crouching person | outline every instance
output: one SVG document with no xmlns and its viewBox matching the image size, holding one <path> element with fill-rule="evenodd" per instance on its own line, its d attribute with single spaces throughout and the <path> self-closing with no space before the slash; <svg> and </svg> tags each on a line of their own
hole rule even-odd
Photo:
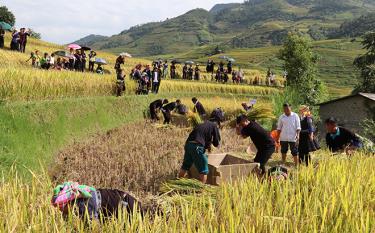
<svg viewBox="0 0 375 233">
<path fill-rule="evenodd" d="M 151 103 L 149 107 L 150 111 L 151 118 L 152 122 L 155 122 L 159 120 L 158 113 L 159 110 L 165 105 L 169 103 L 170 102 L 166 99 L 158 99 Z"/>
<path fill-rule="evenodd" d="M 221 138 L 220 136 L 219 127 L 221 121 L 222 120 L 214 116 L 218 114 L 213 113 L 210 118 L 210 120 L 203 123 L 194 128 L 194 129 L 190 134 L 186 142 L 185 147 L 185 153 L 183 163 L 179 174 L 179 178 L 184 178 L 191 167 L 194 164 L 200 174 L 200 180 L 203 184 L 207 182 L 207 176 L 209 172 L 208 163 L 208 156 L 206 153 L 206 149 L 210 152 L 212 144 L 215 147 L 219 147 Z"/>
<path fill-rule="evenodd" d="M 253 143 L 257 149 L 257 153 L 254 162 L 260 164 L 261 174 L 259 175 L 265 175 L 266 171 L 265 167 L 268 161 L 271 157 L 275 151 L 275 142 L 268 132 L 264 128 L 254 121 L 249 121 L 247 115 L 240 115 L 237 119 L 237 124 L 236 128 L 237 134 L 242 136 L 244 138 L 250 137 Z"/>
<path fill-rule="evenodd" d="M 52 204 L 60 209 L 63 213 L 65 215 L 69 213 L 69 209 L 73 210 L 80 218 L 84 219 L 88 218 L 91 220 L 97 220 L 104 218 L 117 217 L 119 212 L 125 209 L 130 216 L 135 212 L 139 212 L 143 218 L 144 212 L 141 205 L 134 197 L 127 193 L 119 190 L 103 189 L 95 189 L 95 188 L 73 182 L 67 182 L 58 186 L 53 190 Z"/>
</svg>

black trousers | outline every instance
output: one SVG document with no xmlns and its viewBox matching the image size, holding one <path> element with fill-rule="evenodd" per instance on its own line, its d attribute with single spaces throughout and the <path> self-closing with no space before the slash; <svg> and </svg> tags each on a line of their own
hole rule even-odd
<svg viewBox="0 0 375 233">
<path fill-rule="evenodd" d="M 4 48 L 4 36 L 0 36 L 0 48 Z"/>
<path fill-rule="evenodd" d="M 10 46 L 11 48 L 11 50 L 15 51 L 19 51 L 19 43 L 15 42 L 12 41 Z"/>
<path fill-rule="evenodd" d="M 20 51 L 21 53 L 25 53 L 26 48 L 26 44 L 28 43 L 20 43 L 19 45 Z"/>
<path fill-rule="evenodd" d="M 151 119 L 154 120 L 159 120 L 159 116 L 158 118 L 157 113 L 155 107 L 152 105 L 150 105 L 150 111 Z"/>
<path fill-rule="evenodd" d="M 95 62 L 91 62 L 90 60 L 89 65 L 89 70 L 90 72 L 94 72 L 94 68 Z"/>
<path fill-rule="evenodd" d="M 69 59 L 69 70 L 74 70 L 75 62 L 75 60 L 73 59 Z"/>
<path fill-rule="evenodd" d="M 84 72 L 86 68 L 86 61 L 82 61 L 81 64 L 81 72 Z"/>
<path fill-rule="evenodd" d="M 163 111 L 164 120 L 164 124 L 170 124 L 171 122 L 171 112 L 168 110 L 164 110 L 166 111 Z"/>
<path fill-rule="evenodd" d="M 272 157 L 273 153 L 275 153 L 276 147 L 275 149 L 275 145 L 272 146 L 272 145 L 268 147 L 258 151 L 254 160 L 255 161 L 253 162 L 260 163 L 260 169 L 262 170 L 262 174 L 265 174 L 266 170 L 265 166 L 270 158 Z"/>
<path fill-rule="evenodd" d="M 153 84 L 152 89 L 153 93 L 158 94 L 159 90 L 160 82 L 156 83 L 157 82 L 153 82 Z"/>
<path fill-rule="evenodd" d="M 299 153 L 299 157 L 300 163 L 305 163 L 307 167 L 308 165 L 309 167 L 309 165 L 311 161 L 311 157 L 309 153 Z"/>
</svg>

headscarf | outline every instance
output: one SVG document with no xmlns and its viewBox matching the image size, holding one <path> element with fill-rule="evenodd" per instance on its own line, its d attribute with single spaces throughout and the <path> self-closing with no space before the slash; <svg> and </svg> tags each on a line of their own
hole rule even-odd
<svg viewBox="0 0 375 233">
<path fill-rule="evenodd" d="M 302 105 L 299 110 L 300 113 L 302 117 L 311 117 L 311 112 L 309 107 L 305 105 Z"/>
</svg>

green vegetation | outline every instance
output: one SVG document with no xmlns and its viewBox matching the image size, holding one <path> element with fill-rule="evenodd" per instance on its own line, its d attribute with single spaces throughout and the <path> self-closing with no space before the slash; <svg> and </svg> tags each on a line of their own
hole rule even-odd
<svg viewBox="0 0 375 233">
<path fill-rule="evenodd" d="M 285 69 L 288 74 L 287 82 L 287 86 L 298 92 L 298 94 L 301 98 L 300 102 L 309 105 L 315 105 L 323 101 L 324 91 L 324 87 L 320 80 L 316 76 L 317 71 L 316 64 L 318 60 L 318 56 L 312 51 L 312 47 L 309 40 L 303 37 L 297 35 L 289 34 L 287 39 L 283 47 L 280 51 L 280 59 L 284 61 L 284 65 Z"/>
<path fill-rule="evenodd" d="M 330 98 L 333 98 L 350 94 L 357 82 L 357 72 L 353 64 L 353 60 L 364 51 L 359 40 L 353 41 L 349 39 L 342 39 L 338 40 L 313 41 L 312 44 L 313 51 L 318 54 L 320 59 L 317 65 L 317 75 L 328 87 Z M 240 67 L 259 71 L 265 75 L 268 68 L 271 68 L 280 77 L 284 71 L 283 62 L 278 57 L 278 53 L 281 47 L 279 46 L 268 46 L 270 47 L 233 49 L 225 51 L 225 55 L 236 59 L 235 68 Z M 221 55 L 207 56 L 205 52 L 214 48 L 207 46 L 200 49 L 190 50 L 185 53 L 165 55 L 160 57 L 168 59 L 177 58 L 182 61 L 192 59 L 202 64 L 206 63 L 208 58 L 212 58 L 218 62 Z M 251 78 L 260 74 L 246 74 L 246 77 Z"/>
<path fill-rule="evenodd" d="M 357 68 L 361 71 L 361 75 L 360 76 L 361 78 L 359 83 L 355 91 L 358 92 L 362 92 L 375 93 L 375 32 L 371 32 L 366 34 L 363 38 L 363 42 L 362 43 L 364 47 L 367 51 L 365 54 L 360 56 L 355 59 L 354 63 Z"/>
<path fill-rule="evenodd" d="M 146 56 L 181 53 L 188 50 L 201 48 L 207 45 L 214 46 L 219 45 L 227 50 L 235 48 L 262 47 L 272 45 L 281 45 L 289 32 L 296 32 L 317 39 L 325 39 L 330 32 L 337 29 L 346 21 L 353 20 L 374 10 L 375 6 L 373 2 L 362 0 L 355 1 L 347 0 L 321 1 L 308 0 L 304 1 L 282 0 L 267 0 L 261 1 L 253 0 L 240 4 L 221 4 L 213 7 L 211 11 L 206 11 L 202 9 L 196 9 L 178 17 L 161 22 L 148 23 L 143 25 L 138 25 L 111 37 L 97 40 L 92 46 L 99 49 L 117 53 L 125 50 L 139 56 Z"/>
<path fill-rule="evenodd" d="M 375 13 L 369 13 L 371 14 L 364 15 L 356 19 L 349 21 L 343 23 L 340 27 L 340 28 L 336 29 L 332 32 L 329 35 L 330 38 L 347 37 L 357 37 L 362 36 L 375 28 Z"/>
<path fill-rule="evenodd" d="M 40 162 L 44 167 L 50 165 L 54 154 L 65 145 L 71 143 L 75 140 L 97 132 L 102 132 L 119 126 L 126 123 L 142 119 L 144 110 L 151 99 L 136 96 L 123 98 L 107 97 L 85 98 L 69 99 L 53 101 L 29 102 L 17 102 L 0 105 L 0 128 L 3 132 L 0 136 L 0 168 L 7 169 L 11 167 L 13 163 L 17 163 L 17 167 L 24 174 L 26 168 L 36 171 L 40 168 Z"/>
<path fill-rule="evenodd" d="M 352 60 L 357 54 L 362 53 L 359 44 L 343 40 L 318 41 L 311 45 L 299 37 L 291 36 L 282 53 L 287 69 L 292 76 L 291 83 L 285 91 L 275 88 L 244 85 L 226 85 L 207 82 L 207 76 L 201 83 L 177 80 L 162 80 L 160 95 L 134 96 L 135 82 L 127 80 L 127 92 L 125 97 L 116 98 L 111 96 L 115 77 L 109 74 L 103 76 L 87 73 L 44 71 L 33 69 L 26 63 L 27 55 L 0 50 L 0 167 L 3 173 L 0 185 L 0 232 L 227 232 L 374 232 L 375 226 L 375 159 L 371 154 L 357 153 L 351 158 L 341 155 L 333 156 L 327 151 L 323 150 L 313 154 L 313 166 L 290 169 L 289 180 L 271 182 L 250 176 L 235 183 L 230 183 L 217 187 L 209 187 L 190 180 L 173 180 L 181 164 L 184 143 L 190 130 L 176 125 L 163 126 L 144 122 L 149 102 L 158 98 L 179 99 L 192 109 L 190 98 L 196 95 L 209 111 L 222 106 L 230 121 L 241 111 L 241 102 L 254 98 L 259 98 L 251 117 L 272 120 L 281 113 L 281 107 L 285 100 L 297 106 L 303 102 L 313 103 L 320 97 L 310 92 L 315 86 L 316 76 L 325 78 L 334 94 L 343 94 L 342 86 L 352 87 L 353 81 Z M 283 28 L 286 19 L 294 23 L 309 12 L 313 19 L 304 19 L 301 28 L 306 28 L 307 22 L 330 12 L 328 23 L 339 22 L 374 6 L 368 1 L 343 0 L 315 1 L 317 5 L 308 0 L 251 0 L 243 4 L 223 5 L 210 12 L 196 10 L 188 13 L 194 19 L 182 17 L 163 22 L 163 32 L 151 31 L 153 35 L 161 35 L 160 44 L 147 44 L 149 29 L 160 23 L 150 24 L 130 29 L 117 37 L 119 46 L 126 37 L 133 48 L 146 46 L 152 53 L 169 52 L 163 45 L 166 33 L 179 32 L 175 40 L 190 40 L 183 47 L 188 45 L 192 48 L 200 42 L 203 49 L 213 49 L 212 45 L 203 45 L 208 41 L 226 41 L 231 38 L 225 30 L 237 23 L 234 12 L 243 7 L 245 19 L 254 24 L 253 13 L 268 13 L 261 7 L 269 7 L 273 17 L 281 22 L 267 22 L 267 27 Z M 101 188 L 115 188 L 133 192 L 146 207 L 158 207 L 163 214 L 148 213 L 144 218 L 137 214 L 129 216 L 124 212 L 106 221 L 88 223 L 71 214 L 65 219 L 57 208 L 51 206 L 51 191 L 55 183 L 71 180 Z M 262 76 L 261 72 L 269 68 L 281 72 L 285 66 L 277 56 L 281 47 L 274 46 L 265 48 L 233 49 L 227 51 L 230 56 L 236 58 L 239 65 L 256 69 L 245 72 L 250 76 Z M 250 141 L 240 139 L 226 123 L 222 131 L 222 145 L 213 153 L 232 152 L 248 159 L 255 157 L 246 153 Z M 63 47 L 30 38 L 28 52 L 35 50 L 51 52 Z M 210 56 L 199 48 L 180 55 L 187 58 L 193 53 L 202 63 Z M 150 62 L 142 59 L 128 59 L 124 70 L 128 74 L 135 64 Z M 364 121 L 367 135 L 373 136 L 374 121 Z M 301 77 L 310 89 L 299 90 L 295 88 Z M 274 166 L 281 160 L 276 153 L 268 165 Z M 109 62 L 115 59 L 114 55 L 99 52 Z M 209 14 L 229 18 L 225 21 L 215 21 Z M 177 22 L 181 24 L 185 31 L 175 30 Z M 319 63 L 315 64 L 316 51 L 322 58 Z M 179 116 L 172 120 L 187 121 L 186 117 Z M 373 39 L 368 54 L 372 60 Z M 295 67 L 301 68 L 303 72 L 296 74 Z M 268 16 L 261 15 L 264 21 L 269 20 Z M 283 32 L 275 36 L 282 38 Z M 316 74 L 315 65 L 320 70 Z M 214 35 L 211 31 L 221 32 Z"/>
<path fill-rule="evenodd" d="M 0 6 L 0 21 L 6 22 L 7 23 L 11 25 L 12 26 L 14 26 L 16 21 L 16 19 L 13 13 L 11 11 L 10 12 L 6 6 Z"/>
</svg>

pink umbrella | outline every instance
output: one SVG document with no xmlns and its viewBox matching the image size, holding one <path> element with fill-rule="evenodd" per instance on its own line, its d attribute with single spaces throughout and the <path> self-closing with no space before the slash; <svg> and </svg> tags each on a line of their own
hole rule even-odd
<svg viewBox="0 0 375 233">
<path fill-rule="evenodd" d="M 81 46 L 80 46 L 76 44 L 71 44 L 67 46 L 67 48 L 76 50 L 81 49 Z"/>
</svg>

